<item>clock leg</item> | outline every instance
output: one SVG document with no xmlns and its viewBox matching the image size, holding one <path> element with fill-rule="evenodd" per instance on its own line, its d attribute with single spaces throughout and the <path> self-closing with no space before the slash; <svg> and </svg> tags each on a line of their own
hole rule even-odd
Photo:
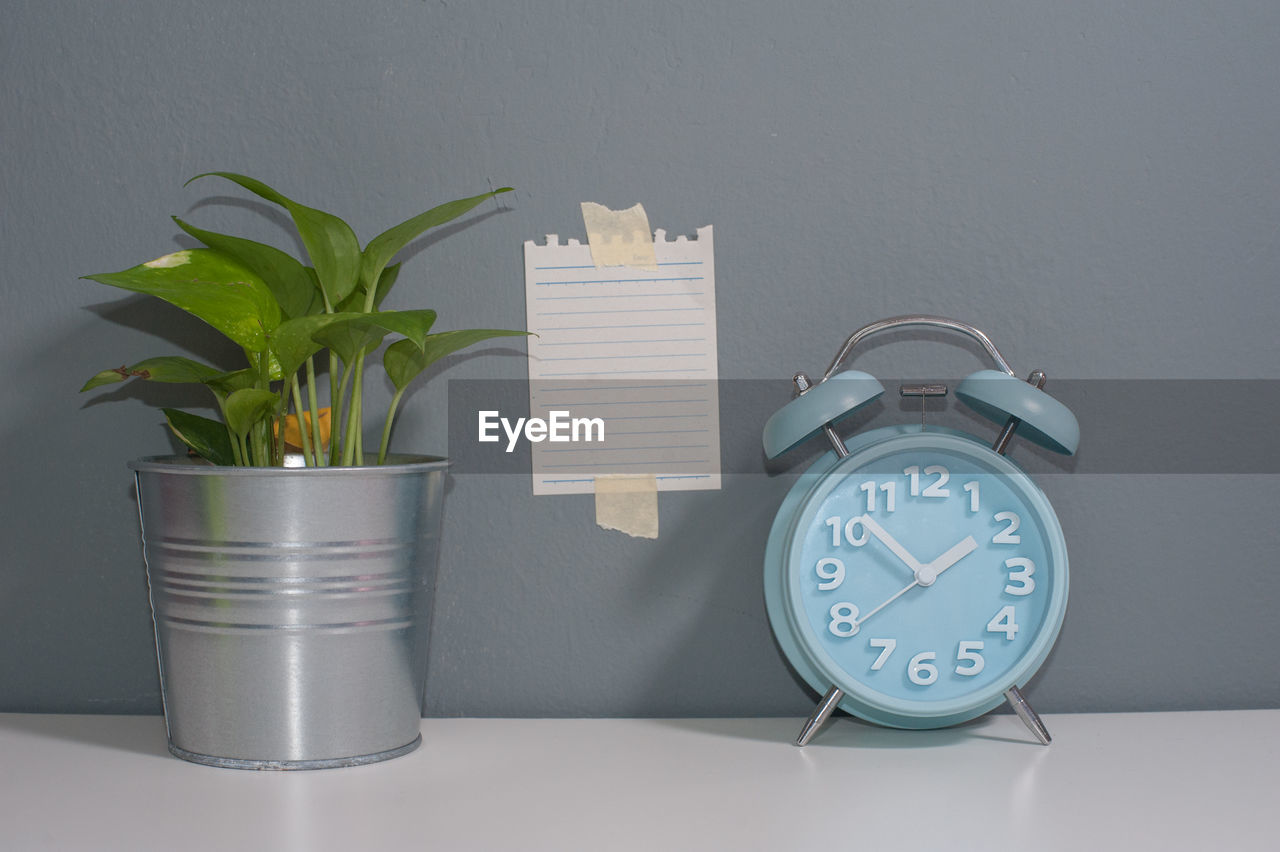
<svg viewBox="0 0 1280 852">
<path fill-rule="evenodd" d="M 1025 699 L 1016 685 L 1011 687 L 1004 694 L 1014 711 L 1042 745 L 1049 745 L 1052 739 L 1039 716 Z M 1004 455 L 1011 439 L 1021 422 L 1019 418 L 1010 416 L 992 448 L 994 452 Z M 1027 382 L 1037 388 L 1042 389 L 1046 382 L 1046 376 L 1043 370 L 1034 370 L 1028 377 Z"/>
<path fill-rule="evenodd" d="M 843 691 L 833 685 L 826 693 L 807 720 L 795 742 L 796 746 L 805 746 L 832 714 L 839 702 L 844 696 Z"/>
<path fill-rule="evenodd" d="M 1011 687 L 1004 694 L 1015 712 L 1042 745 L 1049 745 L 1052 739 L 1039 716 L 1029 704 L 1016 685 Z"/>
</svg>

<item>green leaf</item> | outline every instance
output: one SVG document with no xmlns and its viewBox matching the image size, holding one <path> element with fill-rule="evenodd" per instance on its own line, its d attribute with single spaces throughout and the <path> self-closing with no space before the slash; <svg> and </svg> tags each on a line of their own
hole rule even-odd
<svg viewBox="0 0 1280 852">
<path fill-rule="evenodd" d="M 234 391 L 228 395 L 225 402 L 225 413 L 228 428 L 235 434 L 243 438 L 253 426 L 274 412 L 279 402 L 278 394 L 256 388 L 244 388 Z"/>
<path fill-rule="evenodd" d="M 397 391 L 401 391 L 428 366 L 424 352 L 407 339 L 391 344 L 385 351 L 383 357 L 384 369 Z"/>
<path fill-rule="evenodd" d="M 341 321 L 324 326 L 312 336 L 315 341 L 336 352 L 345 364 L 352 365 L 361 351 L 371 351 L 381 344 L 388 331 L 371 320 L 374 315 L 356 314 L 344 316 Z"/>
<path fill-rule="evenodd" d="M 80 390 L 81 393 L 109 384 L 118 383 L 134 377 L 130 367 L 123 365 L 119 367 L 101 371 L 87 381 Z"/>
<path fill-rule="evenodd" d="M 379 277 L 374 297 L 373 306 L 375 310 L 379 309 L 384 299 L 398 279 L 402 263 L 397 263 L 385 267 Z"/>
<path fill-rule="evenodd" d="M 86 278 L 126 290 L 155 296 L 198 317 L 247 350 L 261 353 L 266 347 L 266 333 L 275 328 L 281 320 L 280 308 L 270 290 L 260 277 L 228 256 L 211 249 L 193 249 L 176 252 L 118 273 L 91 275 Z"/>
<path fill-rule="evenodd" d="M 205 381 L 205 383 L 218 398 L 225 400 L 226 396 L 239 389 L 255 387 L 260 375 L 256 369 L 247 368 L 239 370 L 222 373 Z"/>
<path fill-rule="evenodd" d="M 357 286 L 361 267 L 361 253 L 356 235 L 346 222 L 334 215 L 296 202 L 256 179 L 234 173 L 218 171 L 194 176 L 188 183 L 206 176 L 218 176 L 236 183 L 251 192 L 286 209 L 290 215 L 318 276 L 321 287 L 331 306 L 340 304 Z"/>
<path fill-rule="evenodd" d="M 234 465 L 234 454 L 226 427 L 220 422 L 176 409 L 162 408 L 170 428 L 176 437 L 200 456 L 216 465 L 229 466 Z"/>
<path fill-rule="evenodd" d="M 246 358 L 259 377 L 265 377 L 269 381 L 278 381 L 286 378 L 281 365 L 274 352 L 270 351 L 270 333 L 268 339 L 268 351 L 261 353 L 246 352 Z M 266 367 L 264 373 L 263 366 L 263 358 L 266 358 Z"/>
<path fill-rule="evenodd" d="M 325 344 L 313 338 L 317 333 L 329 325 L 364 316 L 363 314 L 352 312 L 329 314 L 319 314 L 287 320 L 279 325 L 270 335 L 270 347 L 278 360 L 283 376 L 291 375 L 299 369 L 306 359 L 321 349 Z"/>
<path fill-rule="evenodd" d="M 181 356 L 162 356 L 141 361 L 131 366 L 124 366 L 102 371 L 89 380 L 81 389 L 82 392 L 101 386 L 120 382 L 133 378 L 168 383 L 204 383 L 223 374 L 221 370 Z"/>
<path fill-rule="evenodd" d="M 397 391 L 403 390 L 413 379 L 434 362 L 452 353 L 487 339 L 503 336 L 523 336 L 529 333 L 524 331 L 489 329 L 467 329 L 431 334 L 426 337 L 424 346 L 420 349 L 410 340 L 401 340 L 389 346 L 384 354 L 383 365 Z"/>
<path fill-rule="evenodd" d="M 434 310 L 426 309 L 380 312 L 363 315 L 368 321 L 379 327 L 402 336 L 411 340 L 421 349 L 437 316 Z"/>
<path fill-rule="evenodd" d="M 331 318 L 335 321 L 318 325 L 312 336 L 313 341 L 336 351 L 345 363 L 351 364 L 360 350 L 371 351 L 379 346 L 387 333 L 399 334 L 411 341 L 419 350 L 424 346 L 428 333 L 436 318 L 436 312 L 428 309 L 418 310 L 322 315 Z"/>
<path fill-rule="evenodd" d="M 274 247 L 239 237 L 217 233 L 195 227 L 177 217 L 172 217 L 177 225 L 210 248 L 228 255 L 256 273 L 271 290 L 286 317 L 304 316 L 318 310 L 320 301 L 317 286 L 303 265 L 290 255 Z"/>
<path fill-rule="evenodd" d="M 232 181 L 259 196 L 280 206 L 287 208 L 290 200 L 264 183 L 253 178 L 228 172 L 217 171 L 198 174 L 184 183 L 184 187 L 204 177 L 211 176 L 218 176 Z"/>
<path fill-rule="evenodd" d="M 381 272 L 396 254 L 410 242 L 430 228 L 446 223 L 468 212 L 484 201 L 499 194 L 512 191 L 512 187 L 504 187 L 487 193 L 445 203 L 409 219 L 389 229 L 371 240 L 364 250 L 361 260 L 360 278 L 366 288 L 374 281 L 380 282 Z"/>
<path fill-rule="evenodd" d="M 380 276 L 373 303 L 373 309 L 377 310 L 398 278 L 402 263 L 397 263 L 386 267 Z M 347 299 L 336 309 L 341 312 L 351 311 L 356 312 L 363 312 L 368 288 L 363 285 L 347 297 Z"/>
</svg>

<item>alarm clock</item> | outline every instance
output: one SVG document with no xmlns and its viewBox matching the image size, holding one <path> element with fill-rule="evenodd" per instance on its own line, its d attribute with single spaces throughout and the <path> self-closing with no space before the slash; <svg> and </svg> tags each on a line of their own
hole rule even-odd
<svg viewBox="0 0 1280 852">
<path fill-rule="evenodd" d="M 1044 493 L 1005 454 L 1014 433 L 1059 453 L 1074 454 L 1080 437 L 1077 421 L 1067 408 L 1045 392 L 1042 370 L 1020 379 L 983 331 L 945 316 L 912 315 L 882 319 L 852 333 L 819 382 L 799 373 L 793 379 L 798 395 L 766 421 L 763 450 L 770 459 L 821 433 L 832 448 L 797 478 L 773 522 L 765 554 L 764 591 L 769 621 L 781 650 L 797 674 L 822 697 L 795 741 L 803 747 L 837 708 L 867 721 L 897 728 L 924 729 L 954 725 L 980 716 L 1007 701 L 1040 742 L 1048 746 L 1051 736 L 1020 691 L 1048 656 L 1063 623 L 1068 597 L 1068 550 L 1058 518 Z M 995 365 L 964 378 L 954 395 L 973 411 L 1000 426 L 995 440 L 923 423 L 924 397 L 946 395 L 943 385 L 902 386 L 902 395 L 922 397 L 922 422 L 887 426 L 841 438 L 834 426 L 881 396 L 885 387 L 869 373 L 843 367 L 861 342 L 876 334 L 914 326 L 955 331 L 976 340 Z"/>
</svg>

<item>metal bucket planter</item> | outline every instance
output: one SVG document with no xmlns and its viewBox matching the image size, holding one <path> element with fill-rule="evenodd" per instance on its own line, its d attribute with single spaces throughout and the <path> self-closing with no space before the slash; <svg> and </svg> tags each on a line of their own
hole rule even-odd
<svg viewBox="0 0 1280 852">
<path fill-rule="evenodd" d="M 170 752 L 181 758 L 214 766 L 260 769 L 305 769 L 356 765 L 388 759 L 412 751 L 419 744 L 427 645 L 443 499 L 445 460 L 402 456 L 383 466 L 336 468 L 220 468 L 177 458 L 147 458 L 129 465 L 135 472 Z"/>
</svg>

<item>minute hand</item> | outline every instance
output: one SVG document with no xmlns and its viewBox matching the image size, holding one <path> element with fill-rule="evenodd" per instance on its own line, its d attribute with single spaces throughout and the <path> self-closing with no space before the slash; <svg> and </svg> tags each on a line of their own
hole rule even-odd
<svg viewBox="0 0 1280 852">
<path fill-rule="evenodd" d="M 856 620 L 855 625 L 859 627 L 873 615 L 877 613 L 917 586 L 923 587 L 931 585 L 940 573 L 958 562 L 979 547 L 971 535 L 965 538 L 926 566 L 920 566 L 915 569 L 915 580 L 883 602 Z"/>
<path fill-rule="evenodd" d="M 924 567 L 921 563 L 869 515 L 864 514 L 853 520 L 862 524 L 864 528 L 880 541 L 909 568 L 914 574 L 918 574 Z"/>
<path fill-rule="evenodd" d="M 958 562 L 979 547 L 976 541 L 972 536 L 968 536 L 939 556 L 927 565 L 922 566 L 916 570 L 916 578 L 920 585 L 925 586 L 932 585 L 940 574 Z"/>
</svg>

